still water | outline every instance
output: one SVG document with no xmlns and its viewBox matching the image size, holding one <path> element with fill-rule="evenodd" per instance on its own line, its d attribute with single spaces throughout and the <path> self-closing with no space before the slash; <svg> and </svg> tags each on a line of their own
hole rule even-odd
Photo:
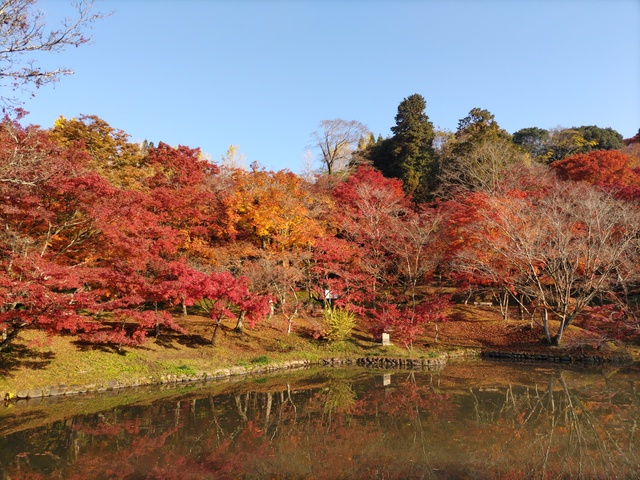
<svg viewBox="0 0 640 480">
<path fill-rule="evenodd" d="M 391 371 L 356 369 L 319 369 L 216 384 L 182 386 L 174 390 L 147 390 L 129 406 L 117 405 L 96 412 L 96 405 L 104 405 L 105 398 L 69 398 L 55 405 L 15 406 L 10 416 L 0 414 L 5 434 L 0 439 L 0 479 L 54 478 L 73 479 L 298 479 L 370 478 L 375 479 L 640 478 L 640 375 L 636 367 L 578 370 L 542 365 L 530 366 L 482 362 L 447 366 L 437 371 Z M 59 416 L 63 412 L 83 411 L 92 413 Z"/>
</svg>

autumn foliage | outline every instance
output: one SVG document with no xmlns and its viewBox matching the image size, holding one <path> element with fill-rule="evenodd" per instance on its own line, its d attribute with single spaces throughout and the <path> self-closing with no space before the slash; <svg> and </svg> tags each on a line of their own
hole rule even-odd
<svg viewBox="0 0 640 480">
<path fill-rule="evenodd" d="M 620 151 L 612 150 L 601 150 L 582 154 L 574 155 L 553 163 L 551 167 L 557 171 L 559 176 L 564 180 L 583 181 L 593 184 L 603 185 L 634 186 L 640 185 L 640 176 L 636 170 L 631 167 L 629 157 Z"/>
<path fill-rule="evenodd" d="M 448 196 L 429 204 L 410 198 L 400 179 L 384 177 L 376 168 L 362 164 L 340 176 L 318 177 L 313 184 L 288 171 L 270 172 L 255 164 L 248 170 L 218 165 L 204 158 L 198 148 L 129 142 L 128 135 L 92 115 L 69 120 L 60 118 L 49 131 L 6 118 L 0 124 L 0 241 L 1 351 L 25 328 L 36 328 L 51 334 L 70 332 L 93 344 L 132 345 L 168 330 L 186 332 L 178 318 L 189 309 L 210 317 L 214 344 L 222 322 L 231 319 L 239 331 L 278 311 L 286 321 L 280 330 L 290 334 L 301 311 L 310 304 L 350 311 L 375 338 L 385 331 L 409 349 L 430 326 L 445 321 L 455 290 L 486 289 L 507 308 L 514 304 L 541 323 L 549 341 L 560 339 L 562 332 L 580 312 L 592 311 L 594 301 L 620 306 L 637 284 L 637 211 L 635 206 L 640 178 L 631 157 L 618 150 L 596 151 L 567 157 L 548 166 L 521 163 L 501 170 L 487 189 L 452 190 Z M 627 331 L 632 331 L 631 310 L 620 307 L 615 312 L 625 312 Z M 548 319 L 561 320 L 560 331 L 550 332 Z"/>
<path fill-rule="evenodd" d="M 220 303 L 212 312 L 215 320 L 242 313 L 250 322 L 260 319 L 266 307 L 246 289 L 246 282 L 226 272 L 204 274 L 188 265 L 187 256 L 192 238 L 199 237 L 209 240 L 216 232 L 210 232 L 205 175 L 217 173 L 216 167 L 199 160 L 199 151 L 183 147 L 173 148 L 163 144 L 146 152 L 145 161 L 151 172 L 135 189 L 116 186 L 100 174 L 85 141 L 57 142 L 57 136 L 33 127 L 23 127 L 7 118 L 0 126 L 0 165 L 1 213 L 4 226 L 0 246 L 3 266 L 0 281 L 3 304 L 0 319 L 4 333 L 1 346 L 6 347 L 22 328 L 35 327 L 50 333 L 66 332 L 79 333 L 86 341 L 121 345 L 142 343 L 150 331 L 159 332 L 160 327 L 183 331 L 166 307 L 179 302 L 186 305 L 207 299 Z"/>
<path fill-rule="evenodd" d="M 611 150 L 601 150 L 593 152 L 571 156 L 550 165 L 556 171 L 559 177 L 565 180 L 580 181 L 586 182 L 608 190 L 614 191 L 618 196 L 627 200 L 637 199 L 640 195 L 640 169 L 631 156 L 623 151 Z"/>
</svg>

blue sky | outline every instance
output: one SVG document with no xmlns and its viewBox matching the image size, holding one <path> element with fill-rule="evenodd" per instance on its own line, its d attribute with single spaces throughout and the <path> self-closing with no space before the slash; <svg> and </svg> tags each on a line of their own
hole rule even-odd
<svg viewBox="0 0 640 480">
<path fill-rule="evenodd" d="M 132 141 L 146 140 L 200 148 L 218 161 L 230 144 L 238 144 L 249 162 L 256 160 L 268 169 L 300 171 L 311 134 L 321 120 L 339 118 L 363 122 L 377 135 L 389 136 L 399 102 L 417 92 L 427 100 L 427 114 L 435 125 L 453 131 L 473 107 L 488 109 L 508 132 L 531 126 L 546 128 L 592 125 L 614 128 L 626 138 L 634 135 L 640 127 L 640 0 L 368 0 L 104 0 L 96 2 L 99 10 L 114 13 L 93 27 L 93 43 L 42 59 L 45 65 L 71 67 L 76 73 L 42 89 L 24 105 L 30 113 L 25 122 L 49 128 L 59 115 L 94 114 L 130 134 Z M 38 0 L 52 20 L 71 13 L 68 0 Z"/>
</svg>

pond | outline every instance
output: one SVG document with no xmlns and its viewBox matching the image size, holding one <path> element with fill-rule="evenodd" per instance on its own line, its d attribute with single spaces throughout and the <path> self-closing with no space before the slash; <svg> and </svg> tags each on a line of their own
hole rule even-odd
<svg viewBox="0 0 640 480">
<path fill-rule="evenodd" d="M 514 478 L 638 478 L 640 470 L 640 377 L 637 367 L 575 369 L 558 366 L 480 362 L 448 365 L 437 371 L 378 370 L 326 368 L 244 379 L 233 382 L 181 386 L 173 390 L 148 389 L 119 400 L 135 403 L 121 406 L 111 397 L 78 397 L 24 406 L 14 405 L 11 414 L 1 414 L 4 436 L 0 437 L 0 478 L 129 479 L 218 479 L 311 478 L 315 479 L 366 478 L 391 479 Z"/>
</svg>

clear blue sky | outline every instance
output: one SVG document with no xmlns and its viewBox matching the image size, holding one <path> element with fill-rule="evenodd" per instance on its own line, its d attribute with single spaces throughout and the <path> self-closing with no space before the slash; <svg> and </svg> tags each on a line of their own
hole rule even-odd
<svg viewBox="0 0 640 480">
<path fill-rule="evenodd" d="M 359 120 L 377 135 L 389 136 L 399 102 L 415 92 L 425 96 L 428 116 L 435 125 L 452 131 L 474 106 L 492 111 L 498 123 L 510 133 L 529 126 L 545 128 L 591 125 L 614 128 L 627 139 L 640 129 L 640 0 L 415 0 L 261 0 L 103 0 L 96 3 L 100 11 L 114 13 L 94 26 L 92 44 L 46 58 L 47 64 L 69 67 L 77 72 L 54 86 L 43 88 L 24 105 L 30 113 L 26 121 L 49 129 L 58 115 L 94 114 L 130 134 L 132 141 L 144 140 L 199 147 L 217 161 L 230 144 L 237 144 L 250 162 L 255 160 L 269 169 L 299 172 L 310 135 L 322 119 Z M 68 0 L 39 0 L 39 6 L 54 18 L 70 13 Z"/>
</svg>

